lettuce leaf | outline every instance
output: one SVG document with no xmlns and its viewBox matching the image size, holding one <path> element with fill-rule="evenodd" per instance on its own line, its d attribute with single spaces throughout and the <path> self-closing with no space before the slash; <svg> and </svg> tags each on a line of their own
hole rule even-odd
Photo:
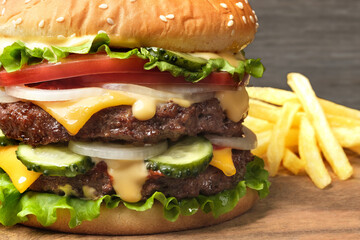
<svg viewBox="0 0 360 240">
<path fill-rule="evenodd" d="M 178 200 L 173 197 L 166 197 L 162 192 L 156 192 L 149 198 L 145 201 L 141 202 L 133 203 L 124 202 L 116 195 L 111 196 L 107 195 L 97 200 L 89 200 L 60 196 L 54 194 L 46 193 L 27 192 L 21 195 L 14 186 L 6 173 L 0 173 L 0 223 L 6 226 L 10 226 L 27 220 L 27 215 L 32 214 L 36 216 L 38 222 L 44 226 L 48 226 L 54 223 L 57 218 L 56 209 L 69 209 L 71 217 L 69 227 L 73 228 L 79 225 L 84 221 L 90 221 L 100 215 L 100 207 L 103 203 L 107 208 L 114 208 L 122 204 L 127 208 L 136 211 L 145 211 L 151 208 L 156 201 L 163 205 L 164 214 L 164 218 L 172 222 L 176 221 L 180 214 L 187 216 L 193 215 L 200 210 L 206 213 L 211 213 L 216 218 L 221 215 L 230 211 L 236 206 L 238 202 L 246 193 L 246 187 L 254 189 L 258 191 L 260 198 L 265 197 L 269 192 L 270 183 L 267 179 L 268 175 L 267 171 L 263 169 L 264 165 L 263 159 L 255 158 L 254 161 L 247 164 L 247 172 L 244 181 L 239 182 L 237 186 L 233 189 L 224 191 L 212 196 L 200 196 L 193 198 Z"/>
<path fill-rule="evenodd" d="M 265 69 L 259 59 L 250 59 L 239 62 L 239 66 L 235 67 L 231 65 L 225 60 L 221 58 L 207 60 L 207 62 L 199 66 L 190 63 L 188 68 L 173 64 L 172 62 L 161 59 L 151 54 L 147 48 L 136 48 L 125 52 L 113 50 L 109 48 L 110 39 L 106 33 L 101 33 L 82 45 L 70 47 L 49 46 L 49 47 L 29 49 L 23 42 L 18 41 L 9 46 L 5 47 L 0 55 L 0 68 L 2 67 L 8 72 L 12 72 L 20 70 L 25 65 L 31 65 L 40 63 L 46 60 L 51 63 L 55 63 L 71 54 L 92 54 L 104 51 L 112 58 L 124 59 L 135 56 L 149 61 L 143 66 L 146 71 L 157 67 L 161 71 L 170 72 L 174 77 L 183 76 L 188 82 L 197 82 L 203 79 L 213 72 L 218 71 L 229 72 L 237 82 L 241 81 L 246 73 L 254 77 L 258 78 L 262 76 Z"/>
</svg>

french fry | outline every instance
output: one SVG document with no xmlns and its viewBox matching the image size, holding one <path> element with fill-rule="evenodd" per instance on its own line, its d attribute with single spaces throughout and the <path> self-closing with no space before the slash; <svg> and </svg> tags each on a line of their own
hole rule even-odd
<svg viewBox="0 0 360 240">
<path fill-rule="evenodd" d="M 298 153 L 298 145 L 294 146 L 291 146 L 285 147 L 294 153 Z"/>
<path fill-rule="evenodd" d="M 246 87 L 247 90 L 250 98 L 251 98 L 267 102 L 273 104 L 278 105 L 282 105 L 286 102 L 290 100 L 291 101 L 297 99 L 296 94 L 290 91 L 285 90 L 266 87 Z M 319 99 L 320 104 L 326 114 L 339 115 L 345 117 L 352 118 L 360 120 L 360 110 L 352 109 L 335 103 L 324 99 Z"/>
<path fill-rule="evenodd" d="M 301 105 L 291 102 L 286 102 L 283 107 L 280 116 L 273 129 L 271 136 L 269 145 L 267 151 L 267 156 L 269 171 L 270 176 L 274 176 L 277 174 L 280 164 L 285 152 L 285 140 L 293 120 L 296 113 L 299 109 Z"/>
<path fill-rule="evenodd" d="M 294 174 L 296 175 L 304 171 L 305 167 L 305 161 L 302 159 L 301 159 L 289 149 L 287 148 L 285 151 L 283 162 L 284 167 L 286 168 Z"/>
<path fill-rule="evenodd" d="M 288 83 L 299 99 L 307 116 L 312 124 L 313 124 L 320 147 L 325 156 L 325 157 L 330 164 L 336 175 L 342 180 L 348 179 L 353 173 L 353 169 L 344 151 L 336 139 L 330 128 L 329 124 L 326 119 L 324 112 L 307 78 L 299 73 L 289 73 L 288 76 Z"/>
<path fill-rule="evenodd" d="M 251 153 L 257 156 L 262 156 L 266 153 L 270 140 L 271 135 L 271 131 L 269 130 L 270 131 L 260 132 L 262 133 L 257 133 L 258 145 L 256 149 L 254 149 L 250 152 L 253 152 Z"/>
<path fill-rule="evenodd" d="M 243 124 L 254 132 L 257 133 L 263 132 L 269 130 L 270 130 L 273 128 L 274 124 L 268 121 L 250 116 L 247 116 L 244 121 Z"/>
<path fill-rule="evenodd" d="M 297 146 L 298 144 L 299 135 L 299 131 L 300 130 L 296 129 L 291 128 L 288 132 L 287 137 L 286 135 L 285 146 L 289 147 L 293 146 Z"/>
<path fill-rule="evenodd" d="M 354 118 L 360 120 L 360 110 L 353 109 L 337 104 L 327 100 L 321 99 L 319 101 L 324 110 L 327 114 L 338 115 L 345 117 L 352 118 Z"/>
<path fill-rule="evenodd" d="M 332 128 L 332 131 L 335 137 L 338 141 L 341 146 L 344 147 L 349 148 L 354 147 L 360 145 L 360 127 L 351 127 L 353 128 L 345 127 L 335 127 L 337 128 Z"/>
<path fill-rule="evenodd" d="M 263 156 L 267 151 L 268 146 L 270 141 L 271 134 L 271 130 L 267 130 L 267 131 L 256 133 L 258 142 L 258 144 L 257 148 L 252 150 L 252 154 L 259 156 Z M 285 146 L 289 148 L 293 147 L 297 147 L 298 143 L 298 138 L 299 130 L 297 129 L 290 129 L 286 137 L 285 144 Z"/>
<path fill-rule="evenodd" d="M 250 99 L 249 102 L 249 110 L 248 115 L 256 118 L 265 120 L 274 123 L 278 121 L 281 112 L 281 108 L 255 99 Z"/>
<path fill-rule="evenodd" d="M 280 117 L 282 108 L 271 104 L 254 99 L 250 99 L 249 102 L 249 110 L 248 114 L 253 117 L 271 122 L 272 123 L 276 123 Z M 292 126 L 295 127 L 299 127 L 301 116 L 304 114 L 299 112 L 295 114 L 294 120 Z"/>
<path fill-rule="evenodd" d="M 267 102 L 273 104 L 278 105 L 282 105 L 286 102 L 288 101 L 297 100 L 297 99 L 296 95 L 292 92 L 285 90 L 267 87 L 247 87 L 246 89 L 248 93 L 250 98 L 252 98 Z"/>
<path fill-rule="evenodd" d="M 359 146 L 352 147 L 349 149 L 356 153 L 360 155 L 360 144 Z"/>
<path fill-rule="evenodd" d="M 305 170 L 316 186 L 322 189 L 331 183 L 331 178 L 325 166 L 320 154 L 316 141 L 315 133 L 314 129 L 311 125 L 307 117 L 303 117 L 301 121 L 299 136 L 299 150 L 300 158 L 305 160 Z"/>
<path fill-rule="evenodd" d="M 354 118 L 345 117 L 341 116 L 334 116 L 336 115 L 327 114 L 326 117 L 331 127 L 352 127 L 357 128 L 355 127 L 360 127 L 360 120 L 358 120 Z"/>
</svg>

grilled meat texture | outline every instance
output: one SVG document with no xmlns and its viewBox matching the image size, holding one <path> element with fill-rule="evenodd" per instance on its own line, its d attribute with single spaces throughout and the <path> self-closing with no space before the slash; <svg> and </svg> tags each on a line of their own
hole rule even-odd
<svg viewBox="0 0 360 240">
<path fill-rule="evenodd" d="M 23 142 L 34 146 L 60 142 L 66 142 L 70 140 L 91 141 L 120 141 L 134 144 L 155 143 L 167 139 L 174 141 L 183 136 L 187 135 L 194 136 L 200 134 L 215 134 L 225 136 L 242 136 L 242 121 L 235 123 L 228 119 L 222 109 L 218 100 L 214 98 L 203 102 L 194 104 L 187 108 L 182 107 L 172 102 L 160 105 L 157 108 L 156 114 L 152 119 L 145 121 L 137 120 L 132 114 L 131 106 L 118 106 L 104 109 L 94 114 L 75 136 L 71 136 L 64 127 L 49 114 L 38 106 L 28 102 L 4 103 L 0 104 L 0 128 L 7 137 L 19 140 Z"/>
<path fill-rule="evenodd" d="M 250 151 L 233 150 L 233 161 L 237 171 L 235 175 L 230 177 L 226 176 L 222 171 L 209 165 L 205 171 L 194 177 L 182 178 L 172 178 L 163 176 L 159 177 L 149 177 L 143 186 L 142 191 L 142 198 L 145 199 L 151 196 L 155 191 L 159 191 L 163 193 L 167 196 L 172 196 L 179 199 L 195 197 L 200 194 L 205 195 L 213 195 L 227 189 L 234 188 L 244 177 L 246 170 L 246 164 L 254 159 Z M 71 189 L 71 194 L 83 198 L 88 198 L 91 196 L 85 196 L 83 189 L 84 185 L 93 188 L 92 194 L 91 198 L 96 199 L 106 195 L 116 194 L 111 185 L 111 177 L 107 172 L 107 167 L 104 162 L 100 162 L 91 170 L 85 174 L 70 178 L 66 177 L 46 176 L 42 175 L 30 186 L 30 190 L 41 192 L 51 192 L 61 195 L 65 194 L 64 189 Z"/>
<path fill-rule="evenodd" d="M 246 164 L 254 159 L 252 155 L 249 151 L 232 150 L 232 156 L 234 164 L 236 168 L 236 174 L 232 176 L 228 177 L 219 169 L 209 165 L 205 171 L 194 177 L 182 178 L 175 178 L 163 177 L 148 179 L 143 186 L 142 191 L 142 195 L 145 199 L 151 196 L 154 192 L 158 191 L 163 193 L 167 196 L 173 196 L 180 199 L 199 196 L 200 194 L 208 196 L 213 195 L 225 190 L 234 188 L 239 181 L 243 180 L 246 170 Z"/>
<path fill-rule="evenodd" d="M 115 192 L 111 184 L 111 178 L 107 172 L 107 166 L 105 162 L 101 162 L 97 164 L 96 163 L 95 167 L 84 174 L 78 175 L 74 177 L 54 176 L 48 176 L 42 175 L 31 185 L 29 189 L 33 191 L 40 192 L 49 192 L 54 193 L 60 195 L 71 194 L 69 195 L 85 198 L 91 198 L 95 199 L 100 197 L 104 195 L 114 194 Z M 85 196 L 84 191 L 84 186 L 86 186 L 93 189 L 92 196 Z"/>
</svg>

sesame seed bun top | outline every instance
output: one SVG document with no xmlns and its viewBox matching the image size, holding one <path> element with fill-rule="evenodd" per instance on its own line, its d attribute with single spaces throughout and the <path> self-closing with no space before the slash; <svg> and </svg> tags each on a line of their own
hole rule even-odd
<svg viewBox="0 0 360 240">
<path fill-rule="evenodd" d="M 227 0 L 105 0 L 10 0 L 0 0 L 0 38 L 55 45 L 72 45 L 100 32 L 105 32 L 111 37 L 111 47 L 130 47 L 151 46 L 186 52 L 204 51 L 206 52 L 237 51 L 243 48 L 253 40 L 258 25 L 256 15 L 246 0 L 231 1 Z"/>
</svg>

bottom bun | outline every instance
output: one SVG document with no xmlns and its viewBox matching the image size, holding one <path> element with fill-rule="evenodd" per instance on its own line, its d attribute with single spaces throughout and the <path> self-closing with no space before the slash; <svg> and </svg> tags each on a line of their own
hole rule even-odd
<svg viewBox="0 0 360 240">
<path fill-rule="evenodd" d="M 256 191 L 251 189 L 247 189 L 247 194 L 242 198 L 240 200 L 237 205 L 232 211 L 222 215 L 215 219 L 211 213 L 206 214 L 200 210 L 195 214 L 191 216 L 184 216 L 180 215 L 176 222 L 168 222 L 163 216 L 163 207 L 160 203 L 156 202 L 152 208 L 146 211 L 140 212 L 128 209 L 122 205 L 114 209 L 109 209 L 105 207 L 101 207 L 101 212 L 99 217 L 91 221 L 85 221 L 80 225 L 74 228 L 69 228 L 68 223 L 70 219 L 70 214 L 68 210 L 57 210 L 58 217 L 56 222 L 52 225 L 48 227 L 44 227 L 36 221 L 36 217 L 32 215 L 29 215 L 29 220 L 21 224 L 28 226 L 47 229 L 57 231 L 72 233 L 108 235 L 130 235 L 149 234 L 165 232 L 176 231 L 191 229 L 217 224 L 234 218 L 249 210 L 254 204 L 258 198 L 258 195 Z"/>
</svg>

